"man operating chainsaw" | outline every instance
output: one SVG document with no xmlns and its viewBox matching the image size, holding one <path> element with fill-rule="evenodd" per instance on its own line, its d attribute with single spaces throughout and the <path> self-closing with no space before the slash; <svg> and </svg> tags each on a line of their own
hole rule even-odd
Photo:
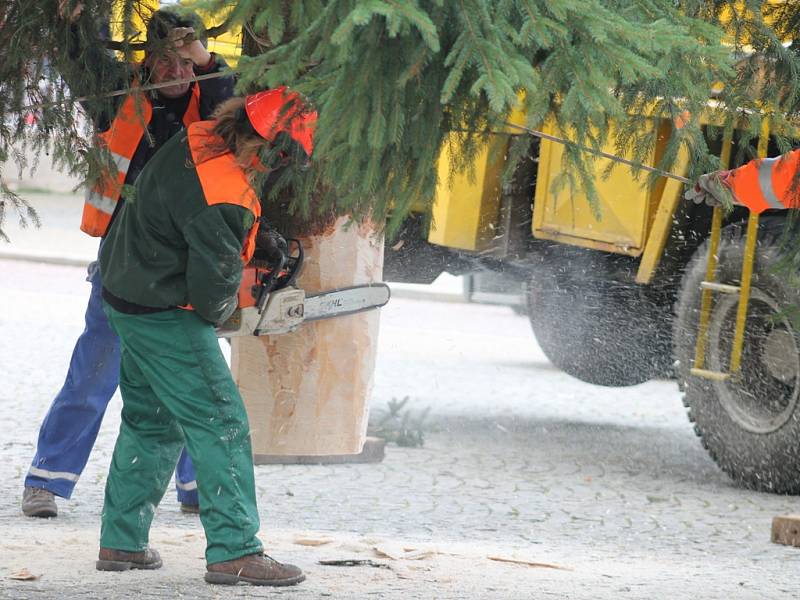
<svg viewBox="0 0 800 600">
<path fill-rule="evenodd" d="M 224 102 L 213 120 L 196 122 L 167 142 L 141 173 L 135 185 L 135 200 L 126 203 L 111 227 L 101 251 L 104 309 L 121 345 L 120 385 L 123 399 L 122 421 L 107 480 L 97 569 L 101 570 L 154 569 L 162 566 L 158 553 L 148 547 L 148 535 L 154 511 L 165 491 L 182 445 L 186 445 L 196 467 L 201 519 L 207 539 L 205 581 L 218 584 L 292 585 L 305 579 L 299 568 L 269 559 L 256 536 L 259 526 L 248 420 L 242 400 L 217 341 L 215 325 L 224 322 L 236 309 L 243 268 L 255 253 L 262 207 L 252 184 L 257 174 L 294 158 L 307 161 L 312 151 L 316 113 L 307 109 L 297 94 L 279 88 Z"/>
<path fill-rule="evenodd" d="M 59 7 L 62 18 L 69 23 L 70 33 L 67 51 L 75 72 L 87 68 L 103 74 L 110 90 L 145 84 L 185 80 L 159 89 L 112 98 L 110 106 L 96 101 L 84 105 L 99 131 L 99 143 L 104 144 L 112 154 L 118 172 L 105 174 L 88 192 L 80 228 L 89 235 L 103 238 L 123 203 L 121 184 L 133 184 L 145 165 L 169 138 L 195 121 L 209 118 L 219 103 L 231 97 L 234 82 L 230 75 L 198 82 L 187 82 L 193 75 L 218 72 L 227 67 L 221 58 L 207 51 L 194 30 L 201 25 L 198 18 L 164 10 L 153 13 L 147 25 L 147 44 L 145 64 L 132 66 L 115 60 L 99 43 L 86 44 L 84 40 L 96 40 L 97 33 L 91 19 L 81 15 L 83 5 L 61 0 Z M 54 495 L 69 498 L 88 460 L 107 406 L 119 383 L 119 343 L 102 310 L 100 270 L 94 262 L 89 269 L 91 292 L 86 312 L 86 328 L 76 343 L 64 385 L 54 400 L 41 427 L 35 456 L 26 478 L 22 504 L 23 514 L 34 517 L 53 517 L 58 514 Z M 176 469 L 178 498 L 185 512 L 196 512 L 198 503 L 194 471 L 190 459 L 183 453 Z M 81 75 L 68 69 L 62 74 L 76 96 L 86 92 L 80 87 Z"/>
</svg>

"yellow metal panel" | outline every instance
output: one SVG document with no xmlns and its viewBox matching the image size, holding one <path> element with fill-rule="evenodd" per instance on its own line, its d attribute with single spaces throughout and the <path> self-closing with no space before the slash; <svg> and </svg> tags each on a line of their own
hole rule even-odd
<svg viewBox="0 0 800 600">
<path fill-rule="evenodd" d="M 489 248 L 496 233 L 495 227 L 499 220 L 501 189 L 501 178 L 508 142 L 508 136 L 491 136 L 489 142 L 479 151 L 473 164 L 474 178 L 468 172 L 450 178 L 450 167 L 451 161 L 450 144 L 445 144 L 438 161 L 438 180 L 436 196 L 432 211 L 433 221 L 429 234 L 428 241 L 434 244 L 471 251 L 481 251 Z"/>
<path fill-rule="evenodd" d="M 130 42 L 144 42 L 146 39 L 146 29 L 145 24 L 149 18 L 151 13 L 159 8 L 159 0 L 143 0 L 135 5 L 131 21 L 131 26 L 132 30 L 126 33 L 130 36 L 138 31 L 138 36 L 133 37 Z M 114 4 L 112 10 L 112 17 L 110 23 L 109 22 L 112 39 L 117 40 L 125 40 L 125 32 L 123 26 L 123 12 L 124 4 L 121 0 L 117 0 Z M 144 60 L 144 51 L 133 51 L 129 57 L 125 57 L 123 53 L 118 51 L 116 53 L 120 60 L 129 60 L 133 62 L 140 62 Z"/>
<path fill-rule="evenodd" d="M 662 195 L 654 223 L 651 228 L 636 278 L 636 282 L 640 284 L 650 284 L 660 263 L 665 246 L 673 225 L 673 216 L 682 199 L 683 185 L 675 180 L 669 180 Z M 721 165 L 723 169 L 728 167 L 730 160 L 732 148 L 732 132 L 728 132 L 723 136 L 722 151 L 720 157 Z M 673 172 L 684 175 L 688 171 L 689 159 L 686 149 L 681 147 Z"/>
<path fill-rule="evenodd" d="M 654 213 L 654 220 L 649 232 L 636 277 L 636 283 L 643 284 L 650 284 L 661 260 L 662 255 L 673 226 L 673 217 L 683 197 L 684 186 L 681 182 L 671 179 L 669 181 L 665 181 L 657 209 Z M 673 171 L 678 174 L 683 174 L 687 172 L 689 163 L 689 155 L 685 148 L 681 148 L 678 155 Z"/>
<path fill-rule="evenodd" d="M 543 140 L 541 144 L 534 206 L 533 233 L 535 237 L 636 256 L 640 255 L 644 246 L 647 229 L 651 221 L 651 210 L 664 188 L 661 184 L 651 191 L 646 184 L 646 177 L 642 176 L 638 181 L 633 177 L 631 169 L 622 165 L 615 167 L 608 178 L 601 177 L 610 160 L 606 159 L 597 159 L 594 164 L 596 173 L 595 182 L 598 194 L 599 219 L 593 212 L 586 194 L 579 188 L 572 192 L 568 186 L 554 192 L 552 183 L 562 169 L 563 145 Z M 550 123 L 543 128 L 546 133 L 559 134 Z M 601 149 L 616 154 L 617 150 L 611 143 Z M 657 150 L 649 162 L 656 163 L 658 156 Z M 632 158 L 632 152 L 625 152 L 625 158 Z M 655 127 L 655 119 L 650 126 Z"/>
<path fill-rule="evenodd" d="M 759 222 L 759 214 L 751 212 L 748 221 L 741 278 L 739 299 L 730 366 L 730 372 L 735 373 L 739 372 L 744 343 L 744 339 L 751 285 L 757 245 Z M 769 122 L 766 118 L 762 123 L 758 147 L 758 154 L 760 158 L 766 158 L 768 149 L 770 128 Z"/>
<path fill-rule="evenodd" d="M 242 30 L 240 26 L 236 26 L 228 31 L 214 38 L 208 38 L 208 48 L 209 52 L 214 52 L 222 56 L 231 67 L 235 67 L 241 54 Z M 233 8 L 232 6 L 212 14 L 206 10 L 196 10 L 197 14 L 201 17 L 206 28 L 211 28 L 223 24 Z M 182 0 L 180 5 L 191 8 L 197 4 L 197 0 Z"/>
<path fill-rule="evenodd" d="M 238 59 L 241 53 L 241 40 L 242 34 L 241 27 L 237 27 L 215 38 L 208 40 L 208 51 L 217 53 L 222 56 L 231 67 L 235 67 L 238 63 Z M 212 21 L 206 20 L 206 25 L 210 27 L 217 24 Z"/>
</svg>

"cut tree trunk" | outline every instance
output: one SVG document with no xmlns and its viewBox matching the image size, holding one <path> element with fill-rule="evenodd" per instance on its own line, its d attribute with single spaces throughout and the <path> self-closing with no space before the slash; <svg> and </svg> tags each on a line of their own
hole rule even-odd
<svg viewBox="0 0 800 600">
<path fill-rule="evenodd" d="M 273 336 L 233 338 L 231 371 L 241 393 L 249 416 L 253 453 L 263 455 L 328 455 L 360 453 L 366 438 L 369 400 L 372 388 L 379 327 L 379 310 L 306 323 L 294 332 Z M 382 277 L 383 241 L 371 227 L 354 225 L 345 229 L 346 219 L 342 218 L 320 234 L 301 239 L 305 252 L 304 268 L 297 283 L 309 295 L 322 291 L 379 281 Z"/>
</svg>

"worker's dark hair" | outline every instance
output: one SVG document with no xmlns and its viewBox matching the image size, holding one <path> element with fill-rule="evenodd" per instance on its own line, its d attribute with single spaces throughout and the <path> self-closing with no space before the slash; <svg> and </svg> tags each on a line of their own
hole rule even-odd
<svg viewBox="0 0 800 600">
<path fill-rule="evenodd" d="M 194 12 L 182 10 L 180 12 L 174 9 L 164 8 L 153 12 L 148 20 L 146 29 L 147 39 L 147 51 L 152 52 L 164 47 L 169 37 L 170 31 L 176 28 L 187 27 L 193 27 L 196 34 L 205 47 L 207 40 L 205 33 L 205 28 L 201 18 Z"/>
<path fill-rule="evenodd" d="M 249 119 L 245 108 L 246 100 L 242 97 L 235 97 L 227 100 L 217 107 L 212 117 L 216 122 L 212 131 L 222 140 L 219 144 L 207 146 L 200 156 L 195 156 L 195 165 L 206 161 L 228 152 L 234 155 L 237 163 L 244 171 L 248 179 L 254 184 L 256 179 L 263 181 L 265 177 L 272 182 L 277 172 L 293 161 L 297 164 L 307 163 L 308 158 L 302 147 L 285 132 L 278 133 L 273 141 L 268 141 L 256 132 Z"/>
</svg>

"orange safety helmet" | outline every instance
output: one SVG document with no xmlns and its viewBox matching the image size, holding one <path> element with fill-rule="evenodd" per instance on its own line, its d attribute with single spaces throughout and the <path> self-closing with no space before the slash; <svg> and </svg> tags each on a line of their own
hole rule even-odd
<svg viewBox="0 0 800 600">
<path fill-rule="evenodd" d="M 274 141 L 277 134 L 282 132 L 286 133 L 295 141 L 302 146 L 308 156 L 311 156 L 313 149 L 313 139 L 317 118 L 317 112 L 309 109 L 296 92 L 288 91 L 285 85 L 277 88 L 263 91 L 247 96 L 245 106 L 247 117 L 257 133 L 268 141 Z"/>
</svg>

